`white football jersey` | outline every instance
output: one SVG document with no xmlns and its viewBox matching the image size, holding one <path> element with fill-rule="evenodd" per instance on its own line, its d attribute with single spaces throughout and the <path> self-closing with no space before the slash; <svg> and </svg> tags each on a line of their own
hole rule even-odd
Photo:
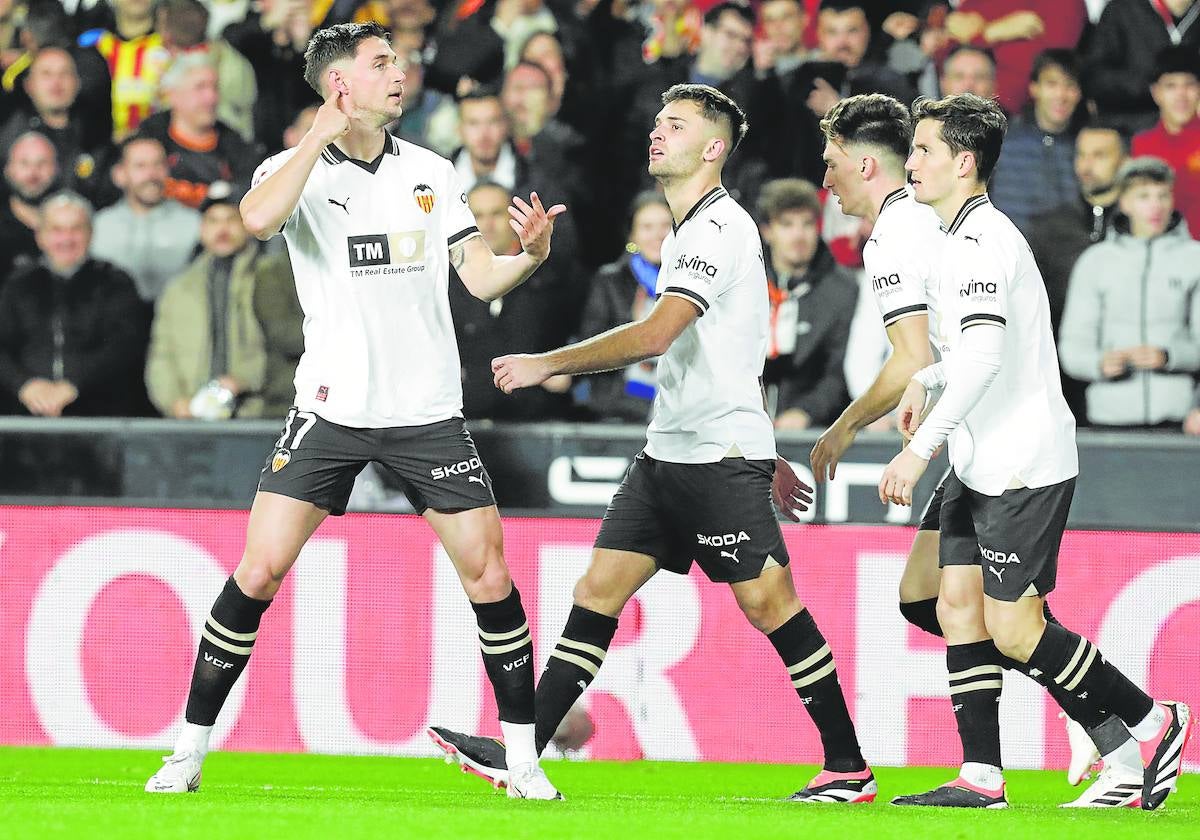
<svg viewBox="0 0 1200 840">
<path fill-rule="evenodd" d="M 704 196 L 664 240 L 656 290 L 659 295 L 679 296 L 693 303 L 702 313 L 678 336 L 658 362 L 656 392 L 645 453 L 658 460 L 680 463 L 711 463 L 733 455 L 755 460 L 776 458 L 773 424 L 764 409 L 760 380 L 765 362 L 769 333 L 768 287 L 758 229 L 752 218 L 719 186 Z"/>
<path fill-rule="evenodd" d="M 951 355 L 964 330 L 976 324 L 995 324 L 1005 329 L 1000 369 L 993 382 L 948 439 L 951 464 L 964 485 L 991 497 L 1018 486 L 1034 488 L 1060 483 L 1078 474 L 1075 421 L 1062 394 L 1058 357 L 1052 333 L 1047 295 L 1042 277 L 1025 238 L 1008 218 L 992 205 L 985 194 L 967 200 L 945 233 L 947 240 L 940 256 L 940 292 Z"/>
<path fill-rule="evenodd" d="M 334 144 L 327 146 L 312 170 L 296 207 L 281 229 L 287 243 L 304 318 L 305 350 L 295 373 L 296 405 L 329 421 L 350 427 L 375 428 L 422 425 L 461 415 L 462 399 L 460 363 L 448 299 L 449 266 L 448 248 L 479 232 L 451 163 L 432 152 L 388 135 L 382 155 L 370 163 L 350 159 Z M 295 151 L 289 149 L 266 160 L 253 177 L 255 185 L 282 166 Z"/>
<path fill-rule="evenodd" d="M 887 196 L 863 250 L 864 267 L 885 328 L 905 318 L 920 315 L 928 315 L 930 342 L 940 355 L 946 344 L 937 302 L 936 256 L 945 241 L 937 215 L 929 206 L 917 203 L 906 188 L 899 188 Z"/>
</svg>

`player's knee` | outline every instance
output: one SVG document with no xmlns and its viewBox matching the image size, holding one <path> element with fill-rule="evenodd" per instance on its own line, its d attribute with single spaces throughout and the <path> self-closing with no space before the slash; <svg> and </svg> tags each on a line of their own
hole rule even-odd
<svg viewBox="0 0 1200 840">
<path fill-rule="evenodd" d="M 585 574 L 576 583 L 573 591 L 574 603 L 583 608 L 606 615 L 618 615 L 623 608 L 625 600 L 622 594 L 616 592 L 612 586 L 608 585 L 601 579 L 590 574 Z"/>
<path fill-rule="evenodd" d="M 944 588 L 938 597 L 936 608 L 937 621 L 948 639 L 959 633 L 975 628 L 983 622 L 979 605 L 963 593 L 958 593 Z"/>
<path fill-rule="evenodd" d="M 238 586 L 247 597 L 259 600 L 268 600 L 274 597 L 282 583 L 283 575 L 277 575 L 272 572 L 272 566 L 268 560 L 261 558 L 244 557 L 233 575 Z"/>
<path fill-rule="evenodd" d="M 478 547 L 474 557 L 464 564 L 460 573 L 464 588 L 470 600 L 479 603 L 491 602 L 501 600 L 507 596 L 512 586 L 511 578 L 500 546 L 485 546 Z"/>
<path fill-rule="evenodd" d="M 763 591 L 751 593 L 739 592 L 738 599 L 739 605 L 750 624 L 762 633 L 772 633 L 804 608 L 796 597 L 782 597 L 776 593 Z"/>
<path fill-rule="evenodd" d="M 1036 648 L 1044 629 L 1044 622 L 1025 620 L 1025 616 L 999 616 L 989 615 L 987 621 L 987 630 L 1001 654 L 1021 662 L 1027 662 Z"/>
</svg>

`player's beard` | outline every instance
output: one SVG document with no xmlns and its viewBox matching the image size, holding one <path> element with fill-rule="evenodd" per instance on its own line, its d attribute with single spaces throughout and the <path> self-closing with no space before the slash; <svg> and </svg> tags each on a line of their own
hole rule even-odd
<svg viewBox="0 0 1200 840">
<path fill-rule="evenodd" d="M 697 171 L 702 161 L 699 151 L 693 154 L 687 151 L 681 151 L 674 154 L 668 154 L 656 161 L 649 161 L 647 172 L 660 183 L 665 185 L 689 177 Z"/>
</svg>

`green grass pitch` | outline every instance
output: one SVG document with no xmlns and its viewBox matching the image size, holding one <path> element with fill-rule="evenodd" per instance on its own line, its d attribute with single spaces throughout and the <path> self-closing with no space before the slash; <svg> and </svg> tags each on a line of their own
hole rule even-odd
<svg viewBox="0 0 1200 840">
<path fill-rule="evenodd" d="M 881 797 L 875 804 L 855 806 L 803 806 L 778 801 L 812 776 L 811 766 L 644 762 L 546 762 L 548 772 L 568 798 L 565 802 L 510 801 L 478 779 L 435 759 L 215 753 L 207 760 L 201 791 L 190 795 L 149 795 L 141 788 L 159 764 L 159 753 L 142 751 L 0 748 L 0 838 L 170 838 L 176 840 L 387 838 L 619 838 L 852 838 L 858 840 L 881 838 L 1084 838 L 1088 840 L 1200 838 L 1200 779 L 1184 776 L 1179 791 L 1159 813 L 1136 810 L 1065 811 L 1055 807 L 1075 794 L 1061 772 L 1009 771 L 1010 810 L 994 812 L 902 809 L 885 804 L 890 795 L 927 789 L 949 778 L 947 769 L 878 769 Z"/>
</svg>

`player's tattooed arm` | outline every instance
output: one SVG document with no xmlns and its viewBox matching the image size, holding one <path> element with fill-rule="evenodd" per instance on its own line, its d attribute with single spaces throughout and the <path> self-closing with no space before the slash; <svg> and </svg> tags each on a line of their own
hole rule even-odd
<svg viewBox="0 0 1200 840">
<path fill-rule="evenodd" d="M 456 244 L 449 249 L 449 256 L 451 264 L 457 272 L 461 269 L 465 261 L 465 250 L 463 244 Z"/>
<path fill-rule="evenodd" d="M 464 284 L 473 296 L 488 301 L 501 297 L 526 280 L 549 255 L 554 218 L 564 212 L 566 208 L 560 204 L 545 210 L 536 193 L 532 193 L 528 204 L 516 195 L 509 209 L 509 225 L 518 236 L 522 247 L 521 253 L 511 256 L 494 254 L 482 237 L 477 235 L 469 237 L 455 247 L 461 247 L 461 254 L 457 259 L 452 248 L 450 254 L 452 263 Z"/>
</svg>

